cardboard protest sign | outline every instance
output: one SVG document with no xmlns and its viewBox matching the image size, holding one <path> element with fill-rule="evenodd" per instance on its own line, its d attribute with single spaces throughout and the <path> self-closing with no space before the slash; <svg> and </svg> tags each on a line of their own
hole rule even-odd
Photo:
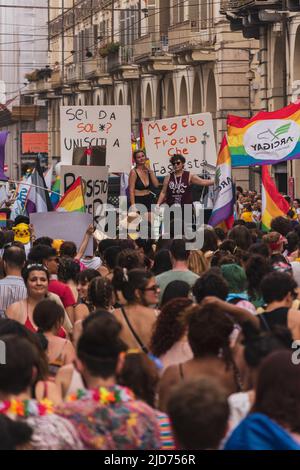
<svg viewBox="0 0 300 470">
<path fill-rule="evenodd" d="M 101 167 L 72 165 L 68 166 L 62 165 L 60 170 L 61 180 L 61 195 L 63 195 L 76 180 L 80 176 L 82 180 L 86 212 L 92 215 L 94 226 L 98 225 L 104 216 L 103 204 L 107 202 L 108 186 L 108 167 Z"/>
<path fill-rule="evenodd" d="M 131 123 L 130 106 L 63 106 L 60 108 L 61 130 L 61 162 L 65 165 L 78 165 L 109 166 L 109 172 L 129 172 L 131 167 Z"/>
<path fill-rule="evenodd" d="M 54 239 L 61 239 L 67 241 L 73 241 L 79 249 L 88 226 L 92 223 L 92 215 L 78 212 L 52 212 L 34 213 L 30 214 L 30 223 L 34 226 L 36 237 L 48 236 Z M 88 246 L 84 255 L 93 256 L 93 240 L 91 236 Z"/>
<path fill-rule="evenodd" d="M 170 157 L 175 154 L 182 154 L 186 159 L 186 163 L 185 168 L 193 173 L 201 174 L 203 166 L 201 164 L 205 158 L 208 164 L 215 167 L 216 163 L 216 151 L 213 126 L 212 117 L 210 113 L 203 113 L 191 115 L 174 117 L 160 120 L 143 122 L 143 131 L 147 156 L 150 160 L 150 164 L 156 175 L 166 175 L 173 168 L 169 163 Z"/>
</svg>

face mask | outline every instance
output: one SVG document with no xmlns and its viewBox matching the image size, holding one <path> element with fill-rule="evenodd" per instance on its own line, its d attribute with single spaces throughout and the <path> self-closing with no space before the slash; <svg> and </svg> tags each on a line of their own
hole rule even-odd
<svg viewBox="0 0 300 470">
<path fill-rule="evenodd" d="M 13 227 L 14 234 L 14 241 L 17 241 L 23 243 L 24 245 L 30 242 L 30 234 L 29 225 L 24 223 L 21 223 Z"/>
</svg>

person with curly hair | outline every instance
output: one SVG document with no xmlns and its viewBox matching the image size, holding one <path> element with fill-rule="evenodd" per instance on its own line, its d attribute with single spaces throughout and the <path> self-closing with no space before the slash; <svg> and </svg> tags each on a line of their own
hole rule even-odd
<svg viewBox="0 0 300 470">
<path fill-rule="evenodd" d="M 166 406 L 172 386 L 184 380 L 196 377 L 209 376 L 213 376 L 223 385 L 227 392 L 228 396 L 232 393 L 238 391 L 240 387 L 238 374 L 231 354 L 230 343 L 231 335 L 234 329 L 234 322 L 225 311 L 213 305 L 199 306 L 201 305 L 194 305 L 187 312 L 189 316 L 188 323 L 188 341 L 193 353 L 193 358 L 183 363 L 173 365 L 167 368 L 162 377 L 159 388 L 159 407 L 162 411 L 166 410 Z"/>
<path fill-rule="evenodd" d="M 151 340 L 150 350 L 155 356 L 159 358 L 163 365 L 163 370 L 172 365 L 187 361 L 193 358 L 193 354 L 187 340 L 187 326 L 184 317 L 184 310 L 192 305 L 192 300 L 185 298 L 174 298 L 164 305 L 155 325 Z"/>
</svg>

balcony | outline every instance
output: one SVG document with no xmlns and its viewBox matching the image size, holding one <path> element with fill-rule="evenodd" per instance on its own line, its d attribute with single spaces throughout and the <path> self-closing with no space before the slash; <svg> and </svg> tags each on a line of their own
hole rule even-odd
<svg viewBox="0 0 300 470">
<path fill-rule="evenodd" d="M 71 63 L 66 65 L 65 69 L 66 91 L 65 95 L 70 93 L 70 87 L 72 87 L 71 89 L 76 92 L 81 91 L 91 91 L 91 82 L 87 79 L 85 79 L 84 72 L 84 64 Z"/>
<path fill-rule="evenodd" d="M 201 20 L 187 20 L 187 21 L 171 26 L 168 33 L 169 41 L 169 51 L 173 53 L 173 59 L 175 64 L 180 65 L 188 65 L 196 62 L 201 63 L 215 61 L 216 57 L 212 41 L 210 29 L 207 28 L 207 24 L 203 24 Z"/>
<path fill-rule="evenodd" d="M 98 57 L 97 60 L 97 69 L 96 74 L 97 80 L 97 84 L 103 86 L 108 85 L 112 85 L 112 78 L 110 74 L 108 72 L 108 64 L 107 66 L 108 58 L 106 57 Z"/>
<path fill-rule="evenodd" d="M 138 66 L 134 63 L 133 56 L 133 48 L 130 46 L 120 46 L 118 51 L 114 53 L 110 53 L 107 57 L 107 69 L 108 73 L 113 74 L 116 79 L 123 79 L 127 80 L 139 78 L 139 71 Z"/>
<path fill-rule="evenodd" d="M 63 85 L 63 80 L 62 73 L 60 69 L 56 70 L 53 70 L 51 77 L 50 82 L 52 88 L 58 88 Z"/>
<path fill-rule="evenodd" d="M 65 66 L 65 78 L 68 83 L 75 83 L 82 79 L 83 78 L 82 67 L 81 65 L 74 63 L 70 63 Z"/>
<path fill-rule="evenodd" d="M 168 36 L 161 36 L 155 33 L 156 34 L 149 34 L 142 37 L 135 41 L 133 50 L 134 62 L 141 66 L 143 73 L 153 73 L 151 74 L 166 72 L 173 70 L 174 66 L 172 62 L 172 56 L 169 52 L 168 40 Z"/>
<path fill-rule="evenodd" d="M 261 9 L 259 8 L 267 9 L 271 7 L 281 7 L 282 3 L 282 0 L 222 0 L 220 9 L 221 13 L 226 14 L 227 11 L 243 11 L 253 9 Z"/>
<path fill-rule="evenodd" d="M 243 32 L 243 36 L 248 39 L 252 38 L 259 39 L 260 35 L 260 27 L 268 23 L 276 23 L 282 21 L 282 15 L 280 11 L 283 3 L 282 0 L 224 0 L 221 4 L 220 12 L 226 16 L 230 23 L 230 27 L 232 31 L 237 31 L 239 30 Z M 295 0 L 288 0 L 287 9 L 289 9 L 289 4 Z M 300 5 L 299 0 L 296 0 Z"/>
<path fill-rule="evenodd" d="M 41 94 L 46 93 L 51 89 L 52 85 L 52 80 L 49 78 L 47 79 L 40 80 L 36 82 L 36 92 Z"/>
</svg>

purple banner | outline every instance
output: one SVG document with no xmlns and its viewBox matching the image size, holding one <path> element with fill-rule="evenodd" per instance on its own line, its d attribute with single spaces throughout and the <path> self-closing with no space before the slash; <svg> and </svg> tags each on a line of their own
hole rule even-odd
<svg viewBox="0 0 300 470">
<path fill-rule="evenodd" d="M 5 152 L 5 146 L 7 138 L 7 137 L 9 133 L 8 131 L 1 131 L 0 134 L 0 181 L 7 181 L 8 179 L 8 177 L 4 174 L 4 170 Z"/>
</svg>

